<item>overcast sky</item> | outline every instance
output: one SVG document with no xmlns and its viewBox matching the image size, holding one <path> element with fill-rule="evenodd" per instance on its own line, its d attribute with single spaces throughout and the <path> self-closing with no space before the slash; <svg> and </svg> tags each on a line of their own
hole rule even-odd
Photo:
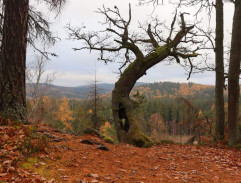
<svg viewBox="0 0 241 183">
<path fill-rule="evenodd" d="M 49 51 L 54 51 L 58 56 L 48 63 L 46 69 L 46 73 L 57 72 L 57 76 L 53 83 L 54 84 L 64 86 L 76 86 L 88 84 L 93 81 L 95 69 L 95 61 L 96 63 L 97 80 L 102 83 L 115 83 L 118 79 L 118 63 L 111 63 L 107 65 L 100 61 L 97 61 L 98 53 L 96 52 L 89 53 L 89 51 L 79 51 L 73 52 L 72 47 L 81 47 L 82 43 L 80 42 L 74 42 L 67 39 L 68 35 L 68 32 L 65 28 L 66 24 L 70 22 L 72 26 L 78 26 L 85 25 L 87 30 L 99 30 L 103 27 L 99 22 L 103 21 L 104 17 L 94 12 L 103 5 L 112 8 L 117 5 L 124 16 L 128 16 L 128 5 L 131 1 L 132 11 L 132 25 L 137 25 L 138 21 L 144 22 L 146 20 L 150 19 L 153 8 L 151 5 L 147 6 L 137 6 L 137 0 L 89 0 L 85 1 L 75 0 L 69 0 L 62 12 L 56 19 L 51 19 L 52 23 L 52 30 L 62 39 L 52 47 L 49 48 Z M 215 80 L 214 73 L 210 72 L 193 75 L 189 81 L 187 81 L 187 73 L 177 64 L 168 65 L 167 63 L 162 63 L 147 71 L 147 75 L 141 78 L 138 82 L 157 82 L 162 81 L 185 82 L 192 82 L 206 84 L 214 84 Z M 166 25 L 170 25 L 175 9 L 172 5 L 164 5 L 157 8 L 152 16 L 157 15 L 162 21 L 166 21 Z M 231 29 L 231 23 L 233 10 L 231 5 L 227 5 L 225 8 L 225 31 L 228 33 Z M 29 48 L 28 53 L 27 62 L 31 62 L 35 57 L 36 52 L 32 52 Z M 185 8 L 185 12 L 190 12 L 189 20 L 193 19 L 193 12 L 196 10 L 192 8 Z M 203 18 L 204 24 L 204 28 L 208 22 Z M 214 21 L 212 20 L 211 24 L 215 25 Z M 51 14 L 47 14 L 47 16 L 54 16 Z M 225 42 L 229 42 L 228 37 Z"/>
</svg>

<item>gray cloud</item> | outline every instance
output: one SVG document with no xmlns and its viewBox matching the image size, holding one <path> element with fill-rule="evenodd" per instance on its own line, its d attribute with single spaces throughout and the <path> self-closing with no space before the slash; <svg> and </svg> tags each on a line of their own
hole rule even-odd
<svg viewBox="0 0 241 183">
<path fill-rule="evenodd" d="M 123 13 L 127 15 L 128 11 L 128 3 L 132 1 L 133 23 L 133 27 L 137 27 L 137 21 L 144 21 L 149 18 L 152 11 L 152 6 L 136 7 L 137 1 L 124 0 L 120 1 L 114 0 L 92 0 L 86 1 L 74 0 L 70 0 L 68 4 L 64 9 L 61 15 L 57 19 L 53 20 L 53 31 L 56 32 L 61 39 L 54 47 L 50 47 L 49 51 L 55 51 L 59 56 L 53 59 L 47 66 L 46 70 L 49 72 L 55 71 L 59 74 L 54 83 L 55 84 L 66 86 L 76 86 L 90 83 L 93 78 L 95 70 L 95 62 L 97 59 L 97 53 L 95 52 L 90 54 L 89 51 L 81 51 L 75 52 L 71 49 L 74 47 L 81 47 L 81 43 L 67 40 L 67 30 L 64 28 L 69 21 L 74 26 L 81 26 L 82 24 L 86 25 L 88 30 L 99 30 L 103 27 L 97 23 L 104 19 L 100 15 L 94 12 L 95 11 L 104 4 L 108 7 L 114 7 L 114 5 L 118 6 Z M 175 64 L 173 65 L 158 64 L 158 65 L 148 71 L 146 76 L 144 76 L 138 81 L 147 82 L 167 81 L 182 82 L 189 82 L 186 80 L 187 76 L 183 68 Z M 100 82 L 109 83 L 113 83 L 117 81 L 118 77 L 116 73 L 118 70 L 118 64 L 113 64 L 113 63 L 106 65 L 100 62 L 97 62 L 97 77 Z M 161 6 L 155 11 L 163 21 L 170 22 L 173 16 L 174 8 L 170 3 L 169 5 Z M 190 81 L 206 84 L 214 84 L 214 73 L 207 73 L 193 75 Z M 232 7 L 228 4 L 225 19 L 226 23 L 226 30 L 230 29 L 231 25 L 228 20 L 232 17 Z M 29 61 L 33 60 L 33 51 L 29 48 L 27 60 Z M 191 15 L 188 19 L 194 19 Z M 195 11 L 190 9 L 190 12 Z M 185 11 L 189 11 L 187 8 Z"/>
</svg>

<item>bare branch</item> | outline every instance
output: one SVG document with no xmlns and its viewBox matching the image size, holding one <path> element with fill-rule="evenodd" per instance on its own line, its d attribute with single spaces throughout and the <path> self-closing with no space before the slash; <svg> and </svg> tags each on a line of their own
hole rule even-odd
<svg viewBox="0 0 241 183">
<path fill-rule="evenodd" d="M 190 79 L 193 68 L 193 65 L 189 57 L 188 56 L 188 60 L 190 65 L 190 70 L 187 80 L 189 80 Z"/>
<path fill-rule="evenodd" d="M 148 25 L 148 30 L 147 31 L 148 35 L 150 38 L 152 44 L 154 48 L 160 47 L 159 46 L 159 45 L 155 38 L 154 37 L 151 30 L 151 24 Z"/>
<path fill-rule="evenodd" d="M 213 33 L 211 30 L 207 31 L 205 31 L 202 29 L 196 26 L 195 27 L 203 34 L 199 35 L 201 34 L 197 35 L 200 37 L 203 36 L 201 37 L 206 37 L 208 40 L 210 44 L 211 42 L 211 50 L 212 48 L 215 52 L 215 40 L 213 35 L 212 37 L 212 33 Z"/>
<path fill-rule="evenodd" d="M 91 51 L 96 50 L 100 52 L 99 60 L 102 60 L 106 63 L 114 60 L 117 58 L 111 58 L 104 54 L 105 52 L 112 53 L 123 54 L 123 59 L 119 68 L 120 72 L 130 64 L 136 65 L 138 62 L 144 64 L 143 66 L 148 68 L 170 56 L 174 57 L 179 64 L 181 59 L 188 59 L 199 56 L 196 52 L 199 49 L 192 46 L 195 44 L 200 44 L 200 41 L 193 39 L 197 35 L 191 32 L 194 26 L 186 26 L 184 15 L 188 13 L 181 13 L 180 16 L 181 23 L 178 31 L 174 31 L 177 27 L 177 11 L 174 17 L 171 26 L 168 38 L 166 39 L 161 37 L 162 31 L 159 29 L 162 24 L 158 19 L 154 19 L 154 26 L 149 22 L 146 28 L 142 25 L 138 26 L 142 31 L 141 33 L 135 30 L 135 34 L 130 34 L 131 12 L 131 7 L 129 4 L 129 17 L 127 21 L 122 18 L 119 9 L 115 6 L 113 10 L 103 7 L 97 11 L 105 16 L 106 21 L 105 24 L 109 25 L 104 31 L 94 32 L 84 32 L 85 26 L 78 28 L 73 28 L 68 23 L 67 28 L 69 31 L 69 39 L 83 41 L 86 45 L 79 48 L 74 48 L 75 52 L 77 50 L 87 49 Z M 135 58 L 130 57 L 131 53 Z M 192 68 L 194 66 L 190 64 Z"/>
<path fill-rule="evenodd" d="M 176 20 L 177 10 L 175 14 L 175 15 L 171 24 L 171 27 L 169 35 L 167 41 L 167 43 L 169 43 L 171 39 L 174 28 L 174 27 Z"/>
<path fill-rule="evenodd" d="M 106 23 L 110 25 L 110 27 L 106 29 L 106 31 L 102 31 L 103 33 L 107 31 L 108 32 L 112 33 L 118 36 L 121 39 L 112 39 L 112 43 L 108 42 L 111 40 L 112 36 L 108 34 L 105 34 L 107 35 L 101 37 L 97 32 L 86 33 L 82 33 L 83 28 L 85 27 L 79 28 L 74 28 L 69 25 L 69 24 L 66 26 L 70 33 L 69 34 L 69 39 L 76 40 L 82 40 L 87 46 L 79 48 L 73 48 L 75 51 L 84 49 L 95 50 L 100 51 L 100 60 L 104 60 L 106 62 L 110 60 L 105 58 L 104 57 L 104 51 L 111 52 L 118 52 L 123 49 L 126 49 L 132 51 L 136 56 L 137 57 L 143 57 L 143 56 L 140 50 L 136 44 L 135 46 L 136 41 L 131 39 L 129 36 L 129 31 L 128 33 L 129 26 L 131 22 L 131 7 L 129 4 L 129 16 L 128 21 L 125 21 L 121 16 L 119 9 L 115 6 L 113 11 L 112 9 L 106 8 L 103 5 L 102 9 L 98 9 L 98 13 L 100 13 L 104 15 L 106 19 Z M 112 24 L 121 30 L 121 32 L 119 32 L 111 27 Z M 111 15 L 112 14 L 117 17 L 112 19 Z M 116 44 L 117 43 L 115 47 L 113 44 L 113 40 Z"/>
<path fill-rule="evenodd" d="M 154 7 L 155 6 L 160 5 L 160 1 L 158 0 L 137 0 L 139 1 L 139 5 L 142 5 L 152 3 Z M 165 3 L 163 1 L 163 0 L 161 0 L 161 4 Z"/>
</svg>

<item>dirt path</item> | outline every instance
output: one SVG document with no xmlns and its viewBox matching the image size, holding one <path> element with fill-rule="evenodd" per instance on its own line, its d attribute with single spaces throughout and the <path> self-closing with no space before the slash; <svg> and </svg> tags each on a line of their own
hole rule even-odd
<svg viewBox="0 0 241 183">
<path fill-rule="evenodd" d="M 89 135 L 79 137 L 51 131 L 48 132 L 55 142 L 51 143 L 51 153 L 46 155 L 42 154 L 38 158 L 28 170 L 21 170 L 30 172 L 35 177 L 34 182 L 47 182 L 51 183 L 55 182 L 92 183 L 90 182 L 109 183 L 159 183 L 193 182 L 208 183 L 212 182 L 222 183 L 241 182 L 241 150 L 234 149 L 207 147 L 184 145 L 161 145 L 150 148 L 139 148 L 124 144 L 114 145 L 106 143 L 97 137 Z M 99 143 L 104 145 L 111 151 L 97 149 Z M 79 141 L 88 139 L 95 143 L 92 145 L 82 143 Z"/>
<path fill-rule="evenodd" d="M 66 136 L 67 140 L 55 144 L 56 148 L 55 156 L 60 158 L 52 164 L 54 165 L 50 169 L 56 170 L 56 168 L 59 170 L 55 177 L 56 180 L 61 181 L 73 182 L 77 181 L 81 182 L 114 182 L 118 183 L 125 182 L 144 182 L 148 183 L 155 182 L 223 182 L 241 182 L 241 150 L 224 149 L 185 145 L 167 145 L 155 146 L 151 148 L 137 148 L 130 145 L 123 144 L 119 145 L 113 145 L 105 143 L 97 137 L 86 135 L 81 137 Z M 86 139 L 91 140 L 94 142 L 103 144 L 111 150 L 109 151 L 98 150 L 96 145 L 81 144 L 80 141 Z M 58 177 L 60 173 L 62 177 Z"/>
</svg>

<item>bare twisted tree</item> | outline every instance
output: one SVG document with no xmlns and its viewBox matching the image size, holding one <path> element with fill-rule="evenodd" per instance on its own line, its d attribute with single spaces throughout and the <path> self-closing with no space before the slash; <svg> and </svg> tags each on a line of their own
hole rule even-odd
<svg viewBox="0 0 241 183">
<path fill-rule="evenodd" d="M 199 56 L 197 52 L 198 46 L 192 46 L 199 43 L 199 41 L 194 39 L 195 34 L 193 25 L 187 25 L 184 17 L 185 13 L 180 13 L 180 20 L 178 23 L 177 13 L 176 13 L 169 29 L 169 32 L 167 37 L 162 36 L 160 28 L 164 26 L 157 20 L 149 24 L 145 27 L 141 26 L 140 30 L 131 31 L 130 26 L 132 18 L 131 9 L 131 5 L 129 5 L 129 15 L 127 21 L 123 18 L 118 7 L 115 6 L 113 10 L 104 6 L 97 11 L 106 18 L 104 24 L 107 26 L 105 30 L 100 32 L 81 32 L 86 27 L 76 28 L 69 25 L 67 27 L 69 31 L 69 37 L 70 39 L 83 41 L 86 45 L 79 48 L 74 48 L 75 51 L 80 50 L 87 49 L 91 51 L 95 50 L 100 52 L 99 59 L 107 63 L 115 60 L 119 58 L 123 58 L 119 69 L 120 71 L 120 76 L 112 93 L 112 110 L 119 141 L 136 145 L 137 146 L 147 146 L 151 141 L 146 135 L 141 132 L 139 124 L 134 115 L 134 108 L 137 106 L 135 101 L 131 100 L 130 93 L 137 80 L 144 75 L 148 69 L 165 60 L 174 60 L 179 63 L 183 60 L 191 66 L 189 77 L 190 77 L 192 69 L 192 58 Z"/>
</svg>

